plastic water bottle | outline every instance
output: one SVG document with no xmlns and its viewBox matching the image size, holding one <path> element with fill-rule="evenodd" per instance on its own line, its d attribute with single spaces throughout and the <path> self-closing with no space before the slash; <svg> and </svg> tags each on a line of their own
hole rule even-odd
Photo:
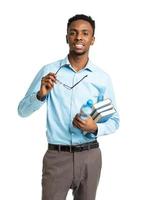
<svg viewBox="0 0 143 200">
<path fill-rule="evenodd" d="M 87 104 L 83 104 L 80 110 L 80 111 L 79 115 L 82 120 L 83 120 L 87 119 L 90 115 L 92 111 L 93 103 L 94 102 L 90 99 L 85 103 Z"/>
</svg>

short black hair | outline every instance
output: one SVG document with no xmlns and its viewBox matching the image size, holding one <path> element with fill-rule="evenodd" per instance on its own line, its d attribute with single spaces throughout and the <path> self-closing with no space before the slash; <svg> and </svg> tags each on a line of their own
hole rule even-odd
<svg viewBox="0 0 143 200">
<path fill-rule="evenodd" d="M 74 16 L 69 19 L 67 25 L 67 31 L 69 27 L 72 22 L 78 20 L 83 20 L 87 21 L 91 24 L 93 31 L 93 36 L 95 32 L 95 21 L 90 17 L 92 16 L 88 16 L 83 14 L 78 14 Z"/>
</svg>

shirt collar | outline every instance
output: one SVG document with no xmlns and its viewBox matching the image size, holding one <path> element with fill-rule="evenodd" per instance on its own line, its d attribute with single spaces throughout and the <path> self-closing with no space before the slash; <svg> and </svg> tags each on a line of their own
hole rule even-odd
<svg viewBox="0 0 143 200">
<path fill-rule="evenodd" d="M 88 61 L 85 67 L 84 66 L 84 70 L 96 71 L 94 70 L 96 70 L 96 66 L 90 61 L 92 60 L 88 60 Z M 73 69 L 69 61 L 68 56 L 67 56 L 62 60 L 61 61 L 61 66 L 67 66 Z"/>
</svg>

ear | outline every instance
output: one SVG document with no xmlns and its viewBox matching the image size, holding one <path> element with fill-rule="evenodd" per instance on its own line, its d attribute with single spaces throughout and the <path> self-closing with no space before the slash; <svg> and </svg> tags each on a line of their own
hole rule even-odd
<svg viewBox="0 0 143 200">
<path fill-rule="evenodd" d="M 92 38 L 91 45 L 93 45 L 95 41 L 95 37 L 93 36 Z"/>
<path fill-rule="evenodd" d="M 68 45 L 68 38 L 66 34 L 66 42 Z"/>
</svg>

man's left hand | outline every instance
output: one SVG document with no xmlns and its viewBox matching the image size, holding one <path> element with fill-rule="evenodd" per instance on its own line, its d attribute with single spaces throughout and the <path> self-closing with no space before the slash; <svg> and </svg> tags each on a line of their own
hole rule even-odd
<svg viewBox="0 0 143 200">
<path fill-rule="evenodd" d="M 96 124 L 90 115 L 87 119 L 84 120 L 80 119 L 79 115 L 77 113 L 73 120 L 73 126 L 74 126 L 82 130 L 83 131 L 91 132 L 95 132 L 97 129 L 98 128 Z"/>
</svg>

